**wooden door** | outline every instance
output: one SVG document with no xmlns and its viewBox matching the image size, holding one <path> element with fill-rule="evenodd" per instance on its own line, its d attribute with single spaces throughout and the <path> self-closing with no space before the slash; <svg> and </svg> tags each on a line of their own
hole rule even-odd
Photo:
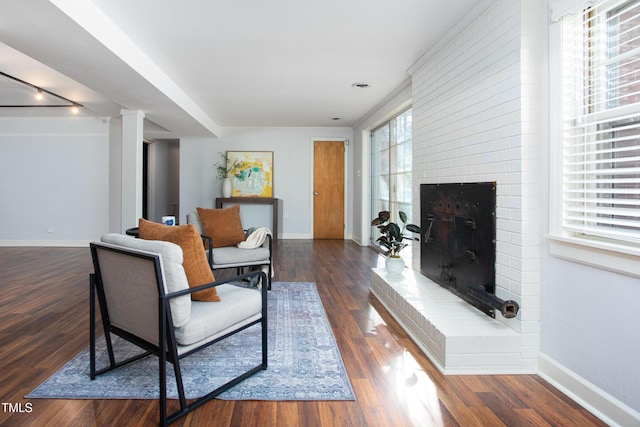
<svg viewBox="0 0 640 427">
<path fill-rule="evenodd" d="M 314 205 L 314 239 L 343 239 L 345 226 L 344 221 L 344 141 L 314 141 L 314 191 L 313 195 Z"/>
</svg>

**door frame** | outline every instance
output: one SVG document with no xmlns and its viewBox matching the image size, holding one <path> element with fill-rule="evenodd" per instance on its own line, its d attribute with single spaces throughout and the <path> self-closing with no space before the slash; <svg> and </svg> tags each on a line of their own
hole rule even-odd
<svg viewBox="0 0 640 427">
<path fill-rule="evenodd" d="M 310 231 L 311 239 L 314 239 L 314 199 L 313 195 L 314 187 L 314 175 L 315 161 L 314 144 L 316 141 L 320 142 L 324 141 L 331 142 L 343 142 L 345 150 L 344 151 L 344 192 L 343 190 L 344 198 L 344 207 L 343 218 L 344 224 L 343 239 L 348 239 L 348 235 L 347 230 L 348 226 L 347 221 L 349 208 L 348 203 L 348 156 L 349 138 L 331 137 L 313 137 L 310 142 L 310 155 L 311 161 L 310 176 L 311 188 L 309 189 L 310 205 L 309 211 L 311 216 Z"/>
</svg>

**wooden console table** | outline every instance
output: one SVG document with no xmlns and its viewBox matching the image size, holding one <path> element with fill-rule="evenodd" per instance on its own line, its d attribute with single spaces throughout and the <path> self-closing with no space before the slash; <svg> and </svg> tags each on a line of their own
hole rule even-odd
<svg viewBox="0 0 640 427">
<path fill-rule="evenodd" d="M 278 232 L 278 220 L 279 200 L 278 198 L 262 197 L 221 197 L 215 199 L 215 205 L 217 209 L 223 208 L 224 203 L 247 204 L 255 204 L 272 205 L 273 215 L 273 219 L 272 234 L 273 240 L 277 240 Z"/>
</svg>

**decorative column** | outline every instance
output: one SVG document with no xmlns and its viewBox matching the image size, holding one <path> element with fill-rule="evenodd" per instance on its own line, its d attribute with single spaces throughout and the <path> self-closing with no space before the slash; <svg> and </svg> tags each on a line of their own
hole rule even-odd
<svg viewBox="0 0 640 427">
<path fill-rule="evenodd" d="M 122 199 L 121 210 L 121 223 L 124 230 L 138 225 L 138 219 L 142 217 L 143 191 L 142 187 L 143 183 L 143 120 L 145 115 L 143 111 L 121 109 L 122 121 L 122 182 L 121 195 Z"/>
</svg>

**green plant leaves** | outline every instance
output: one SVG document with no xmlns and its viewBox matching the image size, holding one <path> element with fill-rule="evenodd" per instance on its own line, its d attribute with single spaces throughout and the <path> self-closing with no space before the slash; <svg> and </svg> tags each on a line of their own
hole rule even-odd
<svg viewBox="0 0 640 427">
<path fill-rule="evenodd" d="M 407 224 L 406 227 L 407 230 L 411 232 L 420 234 L 422 232 L 421 228 L 414 224 Z"/>
<path fill-rule="evenodd" d="M 411 240 L 419 240 L 419 238 L 404 235 L 405 229 L 413 233 L 421 234 L 421 228 L 414 224 L 407 224 L 408 218 L 407 214 L 402 211 L 398 212 L 399 218 L 405 225 L 401 228 L 398 224 L 391 222 L 387 223 L 390 219 L 390 211 L 380 211 L 378 217 L 373 219 L 371 223 L 372 226 L 377 226 L 381 235 L 376 241 L 380 244 L 380 246 L 386 249 L 385 255 L 394 256 L 399 256 L 399 252 L 408 244 L 403 242 L 404 239 Z"/>
</svg>

